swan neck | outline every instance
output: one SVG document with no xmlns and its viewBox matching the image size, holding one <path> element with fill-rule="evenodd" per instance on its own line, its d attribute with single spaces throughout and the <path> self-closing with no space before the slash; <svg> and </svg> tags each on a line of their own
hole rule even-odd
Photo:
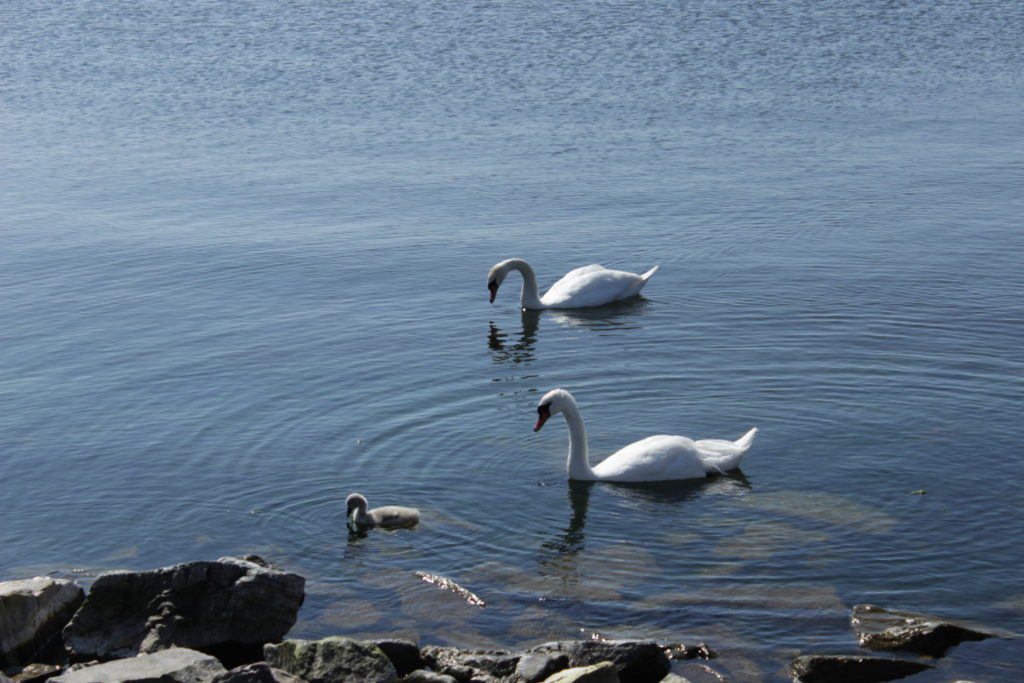
<svg viewBox="0 0 1024 683">
<path fill-rule="evenodd" d="M 537 279 L 534 270 L 525 260 L 519 259 L 512 259 L 509 263 L 511 268 L 517 270 L 521 273 L 523 281 L 520 297 L 521 307 L 525 309 L 534 309 L 543 308 L 540 298 Z"/>
<path fill-rule="evenodd" d="M 588 451 L 586 434 L 583 419 L 576 405 L 571 405 L 562 410 L 569 430 L 569 448 L 567 462 L 567 470 L 569 479 L 584 480 L 592 480 L 596 478 L 588 462 Z"/>
</svg>

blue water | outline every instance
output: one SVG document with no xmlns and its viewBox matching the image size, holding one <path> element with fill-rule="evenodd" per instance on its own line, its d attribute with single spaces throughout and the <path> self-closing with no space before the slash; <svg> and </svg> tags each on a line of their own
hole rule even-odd
<svg viewBox="0 0 1024 683">
<path fill-rule="evenodd" d="M 733 681 L 780 681 L 796 653 L 856 652 L 848 610 L 859 602 L 936 613 L 1024 633 L 1021 412 L 1024 395 L 1024 237 L 1024 5 L 976 1 L 614 2 L 204 2 L 7 0 L 0 11 L 0 580 L 48 573 L 89 582 L 98 572 L 252 553 L 307 576 L 308 597 L 293 636 L 398 634 L 426 643 L 512 648 L 551 639 L 602 636 L 707 642 L 723 656 L 706 664 Z M 740 475 L 660 486 L 567 485 L 567 433 L 559 417 L 532 433 L 538 396 L 560 385 L 578 398 L 596 459 L 653 432 L 728 439 L 761 428 Z M 485 272 L 511 255 L 529 259 L 545 287 L 571 268 L 593 262 L 637 272 L 661 265 L 640 300 L 590 311 L 520 314 L 515 279 L 488 305 Z M 1018 640 L 962 644 L 918 680 L 1014 680 L 1024 669 Z M 418 505 L 424 520 L 415 530 L 349 535 L 342 500 L 357 489 L 373 503 Z M 449 576 L 488 602 L 481 609 L 418 579 L 416 570 Z"/>
</svg>

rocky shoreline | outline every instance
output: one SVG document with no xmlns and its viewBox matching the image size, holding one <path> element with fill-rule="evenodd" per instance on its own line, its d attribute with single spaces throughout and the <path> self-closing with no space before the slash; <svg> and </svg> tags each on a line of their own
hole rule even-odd
<svg viewBox="0 0 1024 683">
<path fill-rule="evenodd" d="M 704 645 L 665 644 L 648 641 L 557 641 L 518 651 L 489 651 L 418 645 L 406 640 L 360 640 L 338 636 L 310 641 L 287 638 L 305 597 L 303 577 L 274 568 L 256 556 L 187 563 L 143 572 L 115 571 L 98 576 L 87 592 L 73 581 L 43 577 L 0 583 L 0 683 L 101 683 L 157 681 L 187 683 L 572 683 L 685 683 L 687 679 L 672 672 L 672 660 L 715 657 L 715 652 Z M 1015 637 L 1009 633 L 915 613 L 896 612 L 869 605 L 856 606 L 851 621 L 863 649 L 904 654 L 800 655 L 789 665 L 792 678 L 803 683 L 865 683 L 902 678 L 932 668 L 931 662 L 962 641 Z"/>
</svg>

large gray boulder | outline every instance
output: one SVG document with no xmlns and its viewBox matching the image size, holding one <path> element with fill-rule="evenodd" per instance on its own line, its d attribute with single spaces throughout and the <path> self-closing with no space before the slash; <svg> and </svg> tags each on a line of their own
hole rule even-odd
<svg viewBox="0 0 1024 683">
<path fill-rule="evenodd" d="M 395 667 L 381 649 L 371 643 L 343 637 L 330 637 L 314 641 L 290 639 L 277 644 L 269 643 L 264 646 L 264 657 L 269 665 L 299 677 L 311 683 L 392 683 L 398 679 Z"/>
<path fill-rule="evenodd" d="M 976 641 L 994 637 L 1008 637 L 1007 633 L 920 613 L 890 610 L 870 604 L 858 604 L 853 609 L 851 622 L 862 647 L 878 650 L 904 650 L 933 657 L 940 657 L 951 647 L 965 641 Z"/>
<path fill-rule="evenodd" d="M 84 600 L 85 594 L 82 588 L 71 581 L 46 577 L 0 583 L 0 669 L 30 663 L 41 649 L 61 633 L 61 631 Z"/>
<path fill-rule="evenodd" d="M 915 661 L 873 656 L 847 655 L 804 655 L 792 661 L 788 672 L 797 683 L 879 683 L 905 677 L 932 668 L 929 664 Z"/>
<path fill-rule="evenodd" d="M 154 652 L 174 646 L 196 649 L 216 656 L 233 666 L 261 659 L 263 643 L 281 640 L 294 623 L 304 598 L 304 577 L 235 558 L 222 558 L 214 562 L 192 562 L 144 572 L 119 571 L 102 574 L 95 580 L 84 602 L 64 631 L 65 644 L 72 660 L 107 660 Z"/>
<path fill-rule="evenodd" d="M 215 657 L 196 651 L 184 648 L 170 648 L 153 654 L 148 654 L 75 669 L 57 677 L 50 679 L 50 683 L 209 683 L 220 674 L 224 673 L 225 669 Z"/>
<path fill-rule="evenodd" d="M 497 681 L 510 680 L 515 675 L 520 658 L 520 654 L 504 651 L 480 650 L 438 646 L 426 646 L 421 651 L 422 656 L 427 665 L 436 672 L 453 677 L 459 681 Z"/>
<path fill-rule="evenodd" d="M 608 661 L 613 663 L 620 679 L 632 683 L 657 683 L 670 672 L 671 666 L 664 647 L 652 641 L 606 641 L 585 640 L 581 641 L 561 641 L 543 644 L 530 649 L 528 653 L 552 654 L 565 654 L 571 667 L 584 667 Z"/>
<path fill-rule="evenodd" d="M 282 670 L 274 668 L 265 662 L 257 662 L 232 669 L 215 677 L 211 683 L 305 683 L 302 679 Z"/>
</svg>

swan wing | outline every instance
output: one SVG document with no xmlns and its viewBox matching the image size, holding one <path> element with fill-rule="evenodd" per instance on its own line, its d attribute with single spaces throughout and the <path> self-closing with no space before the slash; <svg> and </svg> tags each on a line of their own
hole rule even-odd
<svg viewBox="0 0 1024 683">
<path fill-rule="evenodd" d="M 647 282 L 639 275 L 623 271 L 608 269 L 596 263 L 572 270 L 555 283 L 541 298 L 541 302 L 548 307 L 572 308 L 596 306 L 637 295 Z"/>
<path fill-rule="evenodd" d="M 693 441 L 687 437 L 670 435 L 656 435 L 632 443 L 613 454 L 592 469 L 600 480 L 628 482 L 648 482 L 698 478 L 702 478 L 707 475 Z"/>
</svg>

